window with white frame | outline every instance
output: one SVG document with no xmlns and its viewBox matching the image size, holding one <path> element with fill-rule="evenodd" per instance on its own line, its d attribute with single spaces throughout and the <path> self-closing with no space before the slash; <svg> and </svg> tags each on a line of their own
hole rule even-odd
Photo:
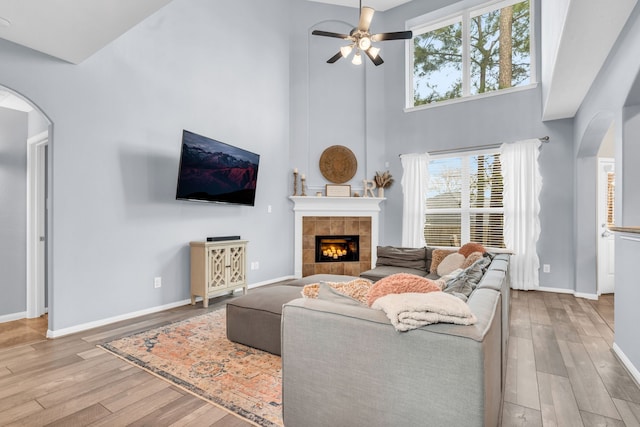
<svg viewBox="0 0 640 427">
<path fill-rule="evenodd" d="M 424 232 L 425 240 L 428 246 L 457 247 L 469 242 L 477 242 L 492 248 L 504 248 L 503 232 L 504 220 L 504 210 L 502 198 L 503 186 L 499 151 L 497 149 L 472 152 L 431 156 L 429 164 L 429 182 L 426 200 L 426 218 Z"/>
<path fill-rule="evenodd" d="M 411 46 L 410 63 L 410 97 L 407 101 L 407 107 L 413 107 L 453 99 L 477 95 L 490 92 L 529 85 L 534 81 L 532 65 L 531 14 L 533 0 L 504 0 L 498 2 L 494 1 L 472 9 L 468 9 L 431 22 L 424 22 L 411 28 L 414 35 Z"/>
</svg>

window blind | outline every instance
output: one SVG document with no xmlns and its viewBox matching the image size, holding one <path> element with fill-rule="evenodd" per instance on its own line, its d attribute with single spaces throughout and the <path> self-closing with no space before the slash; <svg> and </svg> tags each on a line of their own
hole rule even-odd
<svg viewBox="0 0 640 427">
<path fill-rule="evenodd" d="M 502 200 L 503 185 L 499 153 L 495 151 L 471 152 L 460 154 L 434 156 L 429 165 L 430 180 L 426 199 L 425 240 L 429 246 L 456 247 L 471 241 L 482 243 L 485 247 L 504 248 L 503 232 L 504 224 L 504 210 Z"/>
</svg>

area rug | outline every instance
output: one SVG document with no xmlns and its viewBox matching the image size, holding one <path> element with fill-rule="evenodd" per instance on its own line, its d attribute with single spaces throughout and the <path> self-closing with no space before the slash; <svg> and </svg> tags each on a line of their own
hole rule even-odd
<svg viewBox="0 0 640 427">
<path fill-rule="evenodd" d="M 241 416 L 257 425 L 267 427 L 283 425 L 281 413 L 282 401 L 281 357 L 226 340 L 226 310 L 222 308 L 202 315 L 99 345 L 104 349 L 197 395 Z"/>
</svg>

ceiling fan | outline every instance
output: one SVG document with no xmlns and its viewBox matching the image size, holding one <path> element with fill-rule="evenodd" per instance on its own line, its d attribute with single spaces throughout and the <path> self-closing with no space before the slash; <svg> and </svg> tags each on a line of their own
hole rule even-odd
<svg viewBox="0 0 640 427">
<path fill-rule="evenodd" d="M 312 31 L 313 35 L 337 38 L 347 40 L 349 44 L 340 48 L 339 52 L 328 60 L 327 63 L 334 63 L 342 57 L 347 57 L 355 48 L 355 53 L 351 63 L 357 65 L 361 65 L 362 61 L 360 52 L 364 52 L 377 67 L 384 62 L 379 55 L 380 49 L 372 45 L 374 42 L 390 40 L 403 40 L 412 38 L 412 31 L 404 31 L 374 34 L 369 33 L 370 26 L 375 10 L 369 7 L 362 7 L 362 1 L 360 1 L 360 14 L 358 26 L 352 29 L 349 35 L 319 30 Z"/>
</svg>

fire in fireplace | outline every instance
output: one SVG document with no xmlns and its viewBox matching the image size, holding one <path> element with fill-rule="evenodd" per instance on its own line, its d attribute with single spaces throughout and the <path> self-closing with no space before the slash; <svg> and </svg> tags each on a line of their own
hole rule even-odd
<svg viewBox="0 0 640 427">
<path fill-rule="evenodd" d="M 345 235 L 337 236 L 333 236 L 316 236 L 315 239 L 316 257 L 315 261 L 318 263 L 323 262 L 346 262 L 359 261 L 359 235 Z"/>
</svg>

